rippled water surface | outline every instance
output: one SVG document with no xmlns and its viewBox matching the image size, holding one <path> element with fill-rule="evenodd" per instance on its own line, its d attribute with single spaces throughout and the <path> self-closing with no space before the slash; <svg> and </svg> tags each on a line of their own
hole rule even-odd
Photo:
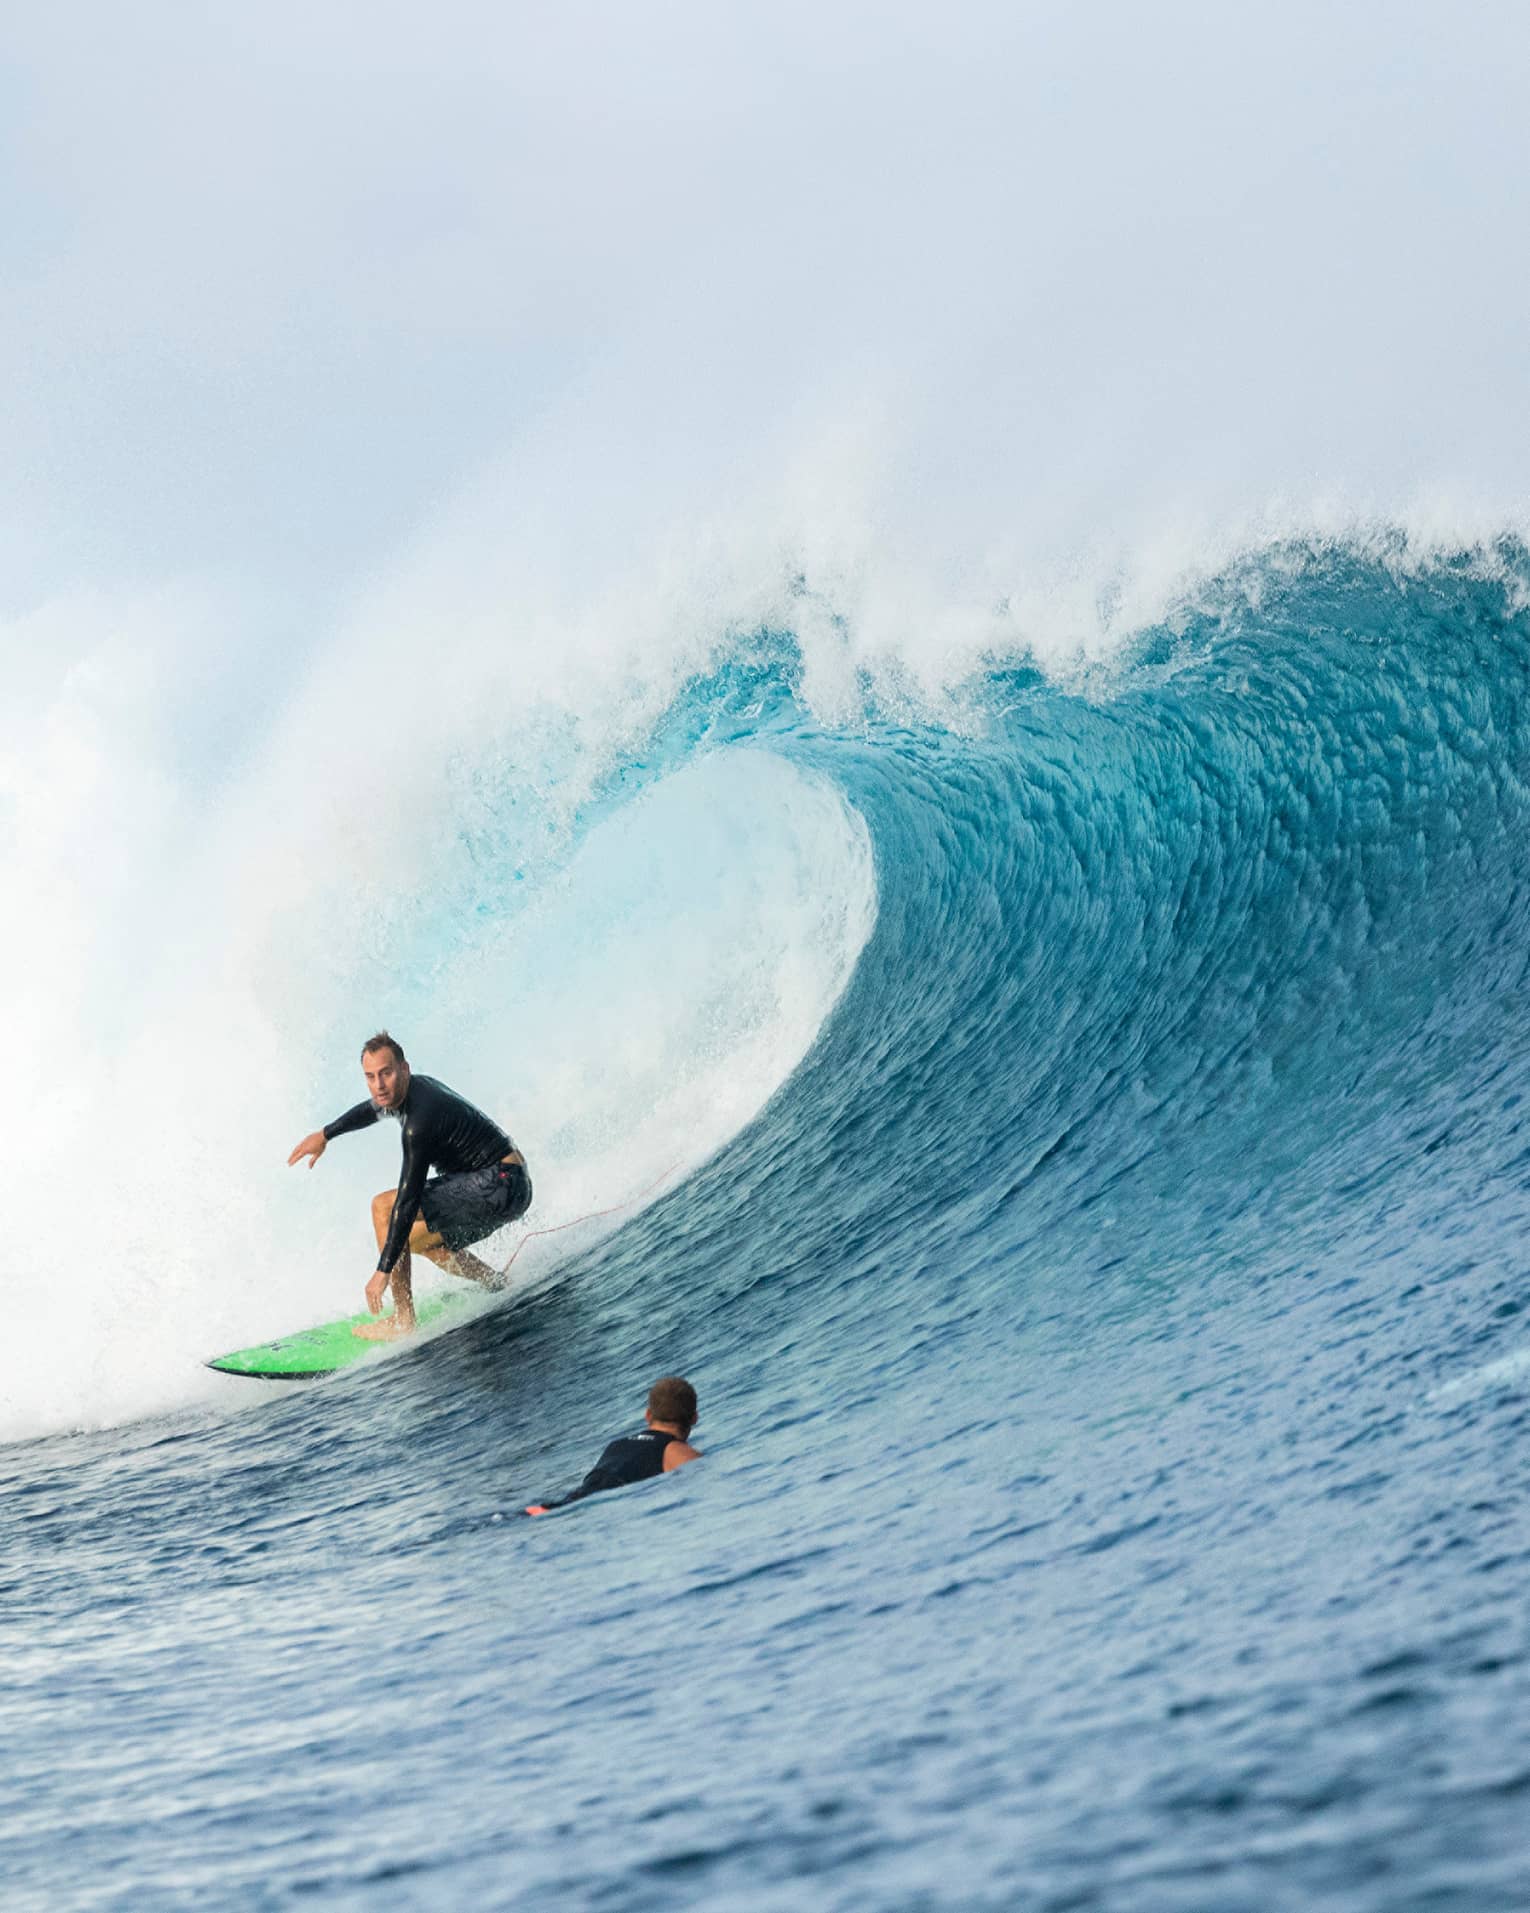
<svg viewBox="0 0 1530 1913">
<path fill-rule="evenodd" d="M 689 765 L 710 808 L 766 754 L 798 775 L 749 784 L 758 810 L 825 790 L 870 832 L 875 926 L 800 1063 L 758 1115 L 603 1242 L 578 1247 L 473 1325 L 372 1368 L 308 1389 L 230 1392 L 102 1432 L 46 1434 L 0 1450 L 0 1867 L 7 1906 L 595 1906 L 1506 1909 L 1530 1905 L 1530 1279 L 1525 1274 L 1530 1084 L 1530 632 L 1521 552 L 1409 571 L 1345 552 L 1291 550 L 1214 586 L 1100 682 L 997 666 L 944 725 L 878 703 L 838 731 L 806 716 L 792 637 L 764 634 L 683 694 L 643 755 L 636 805 Z M 531 1523 L 514 1510 L 577 1477 L 667 1369 L 696 1381 L 704 1464 Z M 381 1157 L 326 1161 L 363 1207 Z M 841 919 L 797 910 L 804 954 L 844 933 Z"/>
</svg>

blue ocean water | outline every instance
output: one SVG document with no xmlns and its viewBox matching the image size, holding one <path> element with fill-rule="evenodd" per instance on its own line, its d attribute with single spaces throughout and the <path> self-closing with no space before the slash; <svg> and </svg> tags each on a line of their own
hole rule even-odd
<svg viewBox="0 0 1530 1913">
<path fill-rule="evenodd" d="M 838 726 L 813 717 L 791 631 L 754 633 L 688 685 L 591 806 L 609 817 L 684 766 L 764 752 L 833 787 L 867 825 L 875 859 L 876 927 L 805 1059 L 748 1127 L 609 1238 L 461 1331 L 331 1384 L 230 1396 L 112 1429 L 28 1439 L 0 1451 L 0 1873 L 7 1907 L 413 1906 L 1513 1909 L 1530 1905 L 1530 1282 L 1523 1251 L 1530 1173 L 1530 554 L 1513 544 L 1420 565 L 1375 544 L 1269 550 L 1222 574 L 1109 662 L 1063 675 L 999 654 L 941 715 L 881 684 Z M 533 1523 L 514 1510 L 576 1479 L 669 1370 L 697 1384 L 703 1464 Z"/>
</svg>

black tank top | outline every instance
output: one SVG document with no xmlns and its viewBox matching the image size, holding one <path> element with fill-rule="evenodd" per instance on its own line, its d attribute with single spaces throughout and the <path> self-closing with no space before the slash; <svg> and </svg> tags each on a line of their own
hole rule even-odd
<svg viewBox="0 0 1530 1913">
<path fill-rule="evenodd" d="M 646 1428 L 635 1434 L 618 1438 L 607 1445 L 599 1460 L 576 1489 L 561 1497 L 546 1497 L 538 1505 L 540 1512 L 563 1507 L 596 1493 L 632 1484 L 663 1473 L 665 1452 L 670 1444 L 685 1439 L 665 1431 Z"/>
<path fill-rule="evenodd" d="M 646 1428 L 636 1434 L 618 1438 L 607 1445 L 596 1465 L 587 1475 L 576 1492 L 580 1496 L 632 1484 L 662 1473 L 665 1453 L 669 1444 L 682 1438 L 666 1431 Z"/>
</svg>

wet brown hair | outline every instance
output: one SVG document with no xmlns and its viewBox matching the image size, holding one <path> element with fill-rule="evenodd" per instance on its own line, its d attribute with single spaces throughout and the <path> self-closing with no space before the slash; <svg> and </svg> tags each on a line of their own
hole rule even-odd
<svg viewBox="0 0 1530 1913">
<path fill-rule="evenodd" d="M 386 1048 L 392 1051 L 397 1064 L 407 1066 L 407 1061 L 401 1045 L 384 1029 L 368 1039 L 362 1048 L 361 1054 L 362 1060 L 368 1053 L 374 1053 Z"/>
<path fill-rule="evenodd" d="M 657 1381 L 650 1390 L 647 1405 L 648 1414 L 655 1421 L 676 1424 L 682 1428 L 682 1437 L 687 1437 L 697 1418 L 698 1408 L 696 1392 L 691 1384 L 682 1377 L 668 1376 Z"/>
</svg>

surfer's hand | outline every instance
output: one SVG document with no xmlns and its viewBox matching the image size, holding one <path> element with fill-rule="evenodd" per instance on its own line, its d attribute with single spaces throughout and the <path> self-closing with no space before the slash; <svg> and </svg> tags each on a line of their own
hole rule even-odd
<svg viewBox="0 0 1530 1913">
<path fill-rule="evenodd" d="M 383 1298 L 389 1286 L 391 1278 L 387 1272 L 378 1269 L 369 1281 L 365 1290 L 367 1304 L 371 1313 L 377 1316 L 381 1311 Z"/>
<path fill-rule="evenodd" d="M 295 1146 L 288 1159 L 288 1167 L 292 1166 L 305 1157 L 310 1158 L 310 1168 L 315 1165 L 327 1146 L 326 1139 L 322 1130 L 310 1134 Z"/>
</svg>

